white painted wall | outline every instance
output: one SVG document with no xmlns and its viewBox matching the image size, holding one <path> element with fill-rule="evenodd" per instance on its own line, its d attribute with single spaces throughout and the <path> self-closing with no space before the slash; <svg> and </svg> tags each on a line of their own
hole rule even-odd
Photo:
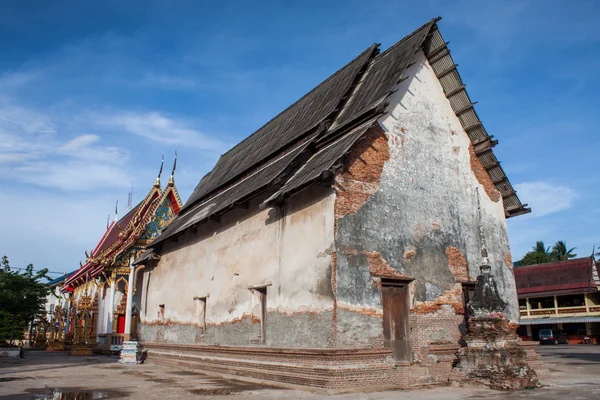
<svg viewBox="0 0 600 400">
<path fill-rule="evenodd" d="M 256 305 L 249 287 L 270 283 L 268 290 L 268 310 L 284 313 L 331 310 L 333 305 L 331 297 L 319 295 L 318 284 L 327 274 L 331 265 L 330 251 L 333 247 L 333 233 L 334 221 L 333 204 L 334 198 L 330 188 L 315 187 L 290 198 L 284 209 L 284 218 L 276 218 L 278 209 L 257 210 L 262 198 L 253 199 L 248 210 L 236 209 L 223 216 L 220 224 L 210 222 L 200 226 L 196 235 L 188 231 L 176 243 L 170 242 L 165 244 L 160 261 L 151 271 L 144 270 L 143 290 L 141 309 L 143 323 L 157 320 L 159 304 L 165 304 L 165 319 L 186 323 L 198 323 L 193 298 L 207 296 L 206 317 L 207 324 L 221 324 L 251 314 Z M 150 273 L 151 277 L 148 290 L 148 277 Z"/>
<path fill-rule="evenodd" d="M 471 276 L 477 277 L 481 262 L 479 237 L 475 187 L 479 189 L 481 202 L 484 233 L 492 270 L 504 294 L 504 299 L 510 303 L 509 316 L 513 321 L 518 321 L 518 308 L 514 275 L 511 268 L 505 265 L 504 258 L 509 251 L 508 237 L 502 200 L 495 202 L 491 200 L 471 170 L 469 148 L 470 140 L 452 109 L 435 74 L 422 51 L 416 58 L 416 62 L 404 75 L 410 78 L 397 85 L 397 91 L 388 98 L 389 103 L 388 112 L 378 121 L 389 135 L 390 159 L 386 164 L 381 178 L 382 184 L 393 175 L 395 181 L 406 187 L 407 194 L 417 185 L 426 187 L 430 195 L 414 199 L 415 205 L 409 202 L 404 206 L 414 206 L 414 212 L 409 214 L 411 220 L 403 222 L 412 227 L 419 225 L 425 228 L 424 235 L 433 223 L 446 227 L 455 226 L 460 217 L 460 239 L 466 247 L 466 256 Z M 449 212 L 448 204 L 452 205 L 454 213 Z"/>
</svg>

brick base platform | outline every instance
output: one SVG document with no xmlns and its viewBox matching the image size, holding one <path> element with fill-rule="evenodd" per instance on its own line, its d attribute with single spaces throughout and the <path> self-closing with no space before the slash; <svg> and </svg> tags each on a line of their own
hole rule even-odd
<svg viewBox="0 0 600 400">
<path fill-rule="evenodd" d="M 182 367 L 211 375 L 223 376 L 275 385 L 329 393 L 362 390 L 380 390 L 394 388 L 398 389 L 445 384 L 452 378 L 458 345 L 432 345 L 427 349 L 428 355 L 423 361 L 410 363 L 394 363 L 390 349 L 380 348 L 373 349 L 357 348 L 310 349 L 228 346 L 186 345 L 143 343 L 143 348 L 150 362 Z"/>
</svg>

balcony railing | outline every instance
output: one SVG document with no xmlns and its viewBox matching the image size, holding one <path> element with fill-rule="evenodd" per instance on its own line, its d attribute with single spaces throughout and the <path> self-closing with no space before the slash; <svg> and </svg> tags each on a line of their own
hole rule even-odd
<svg viewBox="0 0 600 400">
<path fill-rule="evenodd" d="M 577 306 L 573 307 L 559 307 L 536 309 L 531 309 L 527 310 L 523 309 L 520 309 L 520 316 L 525 317 L 554 316 L 563 316 L 573 314 L 579 314 L 577 315 L 586 314 L 586 315 L 600 313 L 600 306 Z"/>
</svg>

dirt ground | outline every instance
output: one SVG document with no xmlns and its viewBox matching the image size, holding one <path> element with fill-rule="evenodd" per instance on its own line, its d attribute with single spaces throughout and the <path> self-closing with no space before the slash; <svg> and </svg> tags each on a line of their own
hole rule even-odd
<svg viewBox="0 0 600 400">
<path fill-rule="evenodd" d="M 86 392 L 84 396 L 76 397 L 67 395 L 60 398 L 75 399 L 181 399 L 202 397 L 216 399 L 321 399 L 324 395 L 302 391 L 288 390 L 224 379 L 210 377 L 196 372 L 151 364 L 125 366 L 118 363 L 116 356 L 70 357 L 63 353 L 52 353 L 37 351 L 26 352 L 26 359 L 0 359 L 0 399 L 49 399 L 58 398 L 58 393 Z M 372 393 L 355 393 L 327 396 L 332 399 L 389 399 L 396 398 L 425 400 L 433 399 L 600 399 L 600 345 L 564 345 L 560 346 L 543 346 L 538 348 L 548 369 L 548 373 L 542 377 L 543 388 L 518 392 L 500 392 L 478 387 L 439 387 L 431 389 L 408 391 L 392 391 Z"/>
</svg>

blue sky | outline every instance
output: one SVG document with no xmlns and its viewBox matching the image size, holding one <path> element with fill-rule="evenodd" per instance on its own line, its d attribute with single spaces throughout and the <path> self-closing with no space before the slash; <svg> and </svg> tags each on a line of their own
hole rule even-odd
<svg viewBox="0 0 600 400">
<path fill-rule="evenodd" d="M 56 271 L 71 271 L 101 237 L 117 197 L 124 206 L 133 181 L 135 202 L 141 200 L 154 181 L 163 153 L 169 171 L 175 149 L 180 153 L 176 181 L 183 199 L 187 199 L 199 179 L 212 167 L 219 155 L 244 138 L 375 41 L 386 48 L 434 16 L 443 16 L 440 26 L 455 59 L 488 132 L 501 141 L 495 151 L 522 200 L 532 206 L 534 213 L 507 221 L 515 260 L 519 258 L 538 240 L 566 240 L 581 255 L 591 254 L 593 245 L 600 245 L 599 160 L 600 138 L 599 96 L 600 44 L 595 16 L 600 12 L 600 1 L 501 1 L 497 2 L 397 1 L 241 1 L 215 2 L 185 1 L 53 1 L 7 0 L 0 2 L 0 185 L 0 205 L 4 211 L 0 240 L 0 253 L 7 255 L 14 266 L 34 265 Z"/>
</svg>

